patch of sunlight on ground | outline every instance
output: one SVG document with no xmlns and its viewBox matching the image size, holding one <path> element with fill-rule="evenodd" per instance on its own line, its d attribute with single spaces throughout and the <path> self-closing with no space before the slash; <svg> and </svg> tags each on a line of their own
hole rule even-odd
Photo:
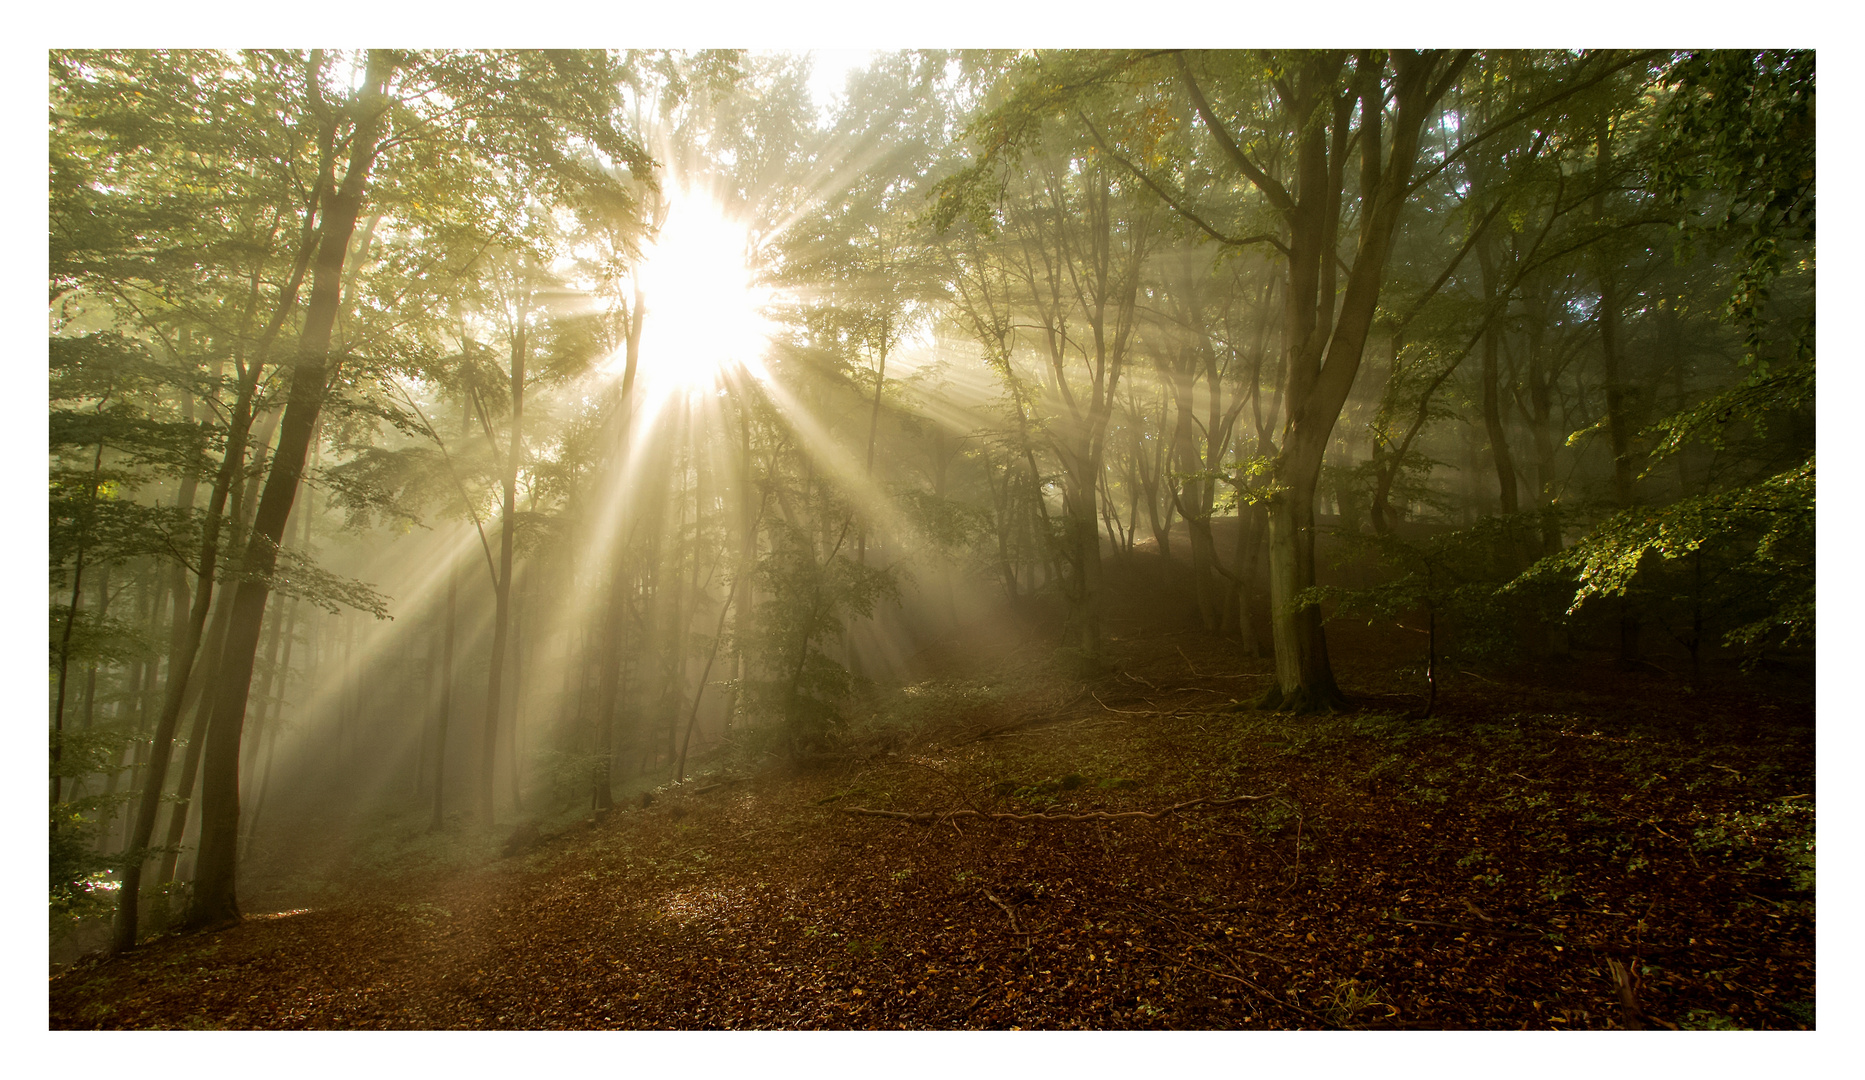
<svg viewBox="0 0 1865 1080">
<path fill-rule="evenodd" d="M 714 886 L 704 886 L 685 889 L 669 894 L 660 912 L 682 926 L 721 924 L 728 922 L 732 914 L 748 900 L 744 888 L 722 888 Z"/>
<path fill-rule="evenodd" d="M 277 920 L 310 913 L 316 909 L 301 908 L 277 912 L 249 914 L 246 918 L 254 920 Z"/>
</svg>

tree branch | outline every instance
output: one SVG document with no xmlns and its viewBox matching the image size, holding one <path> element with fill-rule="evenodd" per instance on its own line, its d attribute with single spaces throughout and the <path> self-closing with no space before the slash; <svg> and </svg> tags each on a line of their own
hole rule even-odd
<svg viewBox="0 0 1865 1080">
<path fill-rule="evenodd" d="M 1227 129 L 1217 120 L 1192 74 L 1182 51 L 1173 53 L 1181 76 L 1198 114 L 1226 154 L 1253 184 L 1266 195 L 1277 209 L 1286 214 L 1294 213 L 1295 203 L 1285 188 L 1250 161 L 1230 135 Z"/>
</svg>

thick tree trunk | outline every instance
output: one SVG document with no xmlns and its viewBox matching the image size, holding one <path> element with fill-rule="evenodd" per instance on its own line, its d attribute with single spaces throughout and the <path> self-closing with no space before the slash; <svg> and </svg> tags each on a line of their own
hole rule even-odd
<svg viewBox="0 0 1865 1080">
<path fill-rule="evenodd" d="M 1313 488 L 1304 489 L 1296 488 L 1271 499 L 1267 508 L 1271 617 L 1277 681 L 1258 706 L 1292 712 L 1336 711 L 1346 707 L 1347 699 L 1334 682 L 1319 607 L 1297 603 L 1300 590 L 1315 581 Z"/>
<path fill-rule="evenodd" d="M 274 462 L 257 510 L 223 652 L 204 758 L 203 824 L 192 905 L 186 922 L 193 929 L 239 919 L 235 880 L 239 829 L 238 772 L 241 735 L 271 575 L 328 386 L 331 335 L 339 309 L 342 275 L 387 108 L 384 90 L 393 65 L 386 51 L 371 50 L 362 87 L 351 106 L 355 120 L 348 165 L 341 187 L 332 197 L 314 263 L 313 282 Z"/>
<path fill-rule="evenodd" d="M 201 646 L 214 589 L 223 511 L 243 465 L 252 416 L 251 407 L 261 363 L 257 360 L 242 380 L 230 419 L 226 449 L 210 495 L 196 587 L 185 615 L 182 597 L 187 595 L 184 571 L 177 567 L 174 578 L 175 613 L 162 710 L 153 734 L 136 812 L 125 843 L 125 855 L 146 851 L 152 837 L 172 754 L 174 737 L 192 687 L 199 685 L 190 677 L 195 665 L 206 663 Z M 140 892 L 145 859 L 137 858 L 126 862 L 112 934 L 111 949 L 118 952 L 134 948 L 138 937 Z M 191 478 L 185 481 L 177 505 L 192 506 L 196 488 Z"/>
<path fill-rule="evenodd" d="M 1332 676 L 1319 609 L 1294 602 L 1314 582 L 1314 496 L 1327 443 L 1361 364 L 1398 218 L 1406 202 L 1425 114 L 1467 59 L 1454 59 L 1441 74 L 1438 54 L 1394 53 L 1390 96 L 1393 119 L 1389 133 L 1384 132 L 1384 60 L 1361 53 L 1351 96 L 1336 86 L 1345 57 L 1339 54 L 1310 54 L 1297 72 L 1282 105 L 1297 135 L 1294 195 L 1256 170 L 1207 106 L 1187 66 L 1183 72 L 1201 117 L 1242 172 L 1267 193 L 1289 223 L 1288 289 L 1285 297 L 1284 346 L 1288 354 L 1288 424 L 1275 478 L 1283 489 L 1270 506 L 1271 615 L 1277 652 L 1278 682 L 1263 704 L 1297 710 L 1339 708 L 1345 701 Z M 1361 201 L 1358 246 L 1343 288 L 1336 297 L 1337 233 L 1349 120 L 1355 95 L 1361 99 Z"/>
<path fill-rule="evenodd" d="M 198 808 L 194 800 L 196 783 L 212 708 L 212 691 L 218 675 L 220 659 L 230 621 L 234 594 L 233 590 L 222 590 L 216 601 L 206 637 L 198 674 L 188 692 L 188 706 L 196 709 L 194 723 L 191 728 L 181 777 L 177 784 L 175 801 L 171 807 L 169 825 L 157 879 L 157 884 L 167 884 L 175 879 L 180 847 L 186 835 L 190 814 Z M 235 489 L 229 516 L 235 528 L 230 540 L 236 544 L 250 524 L 244 514 L 253 506 L 273 431 L 270 425 L 255 433 L 256 445 L 252 477 L 242 490 Z M 166 918 L 167 910 L 165 905 L 161 912 Z"/>
<path fill-rule="evenodd" d="M 294 598 L 285 613 L 283 633 L 284 643 L 282 655 L 275 654 L 278 661 L 268 682 L 269 719 L 262 713 L 266 735 L 266 759 L 263 773 L 252 799 L 253 809 L 245 828 L 246 841 L 241 854 L 250 853 L 266 796 L 270 791 L 273 765 L 281 733 L 280 728 L 283 704 L 282 696 L 287 687 L 300 601 Z"/>
</svg>

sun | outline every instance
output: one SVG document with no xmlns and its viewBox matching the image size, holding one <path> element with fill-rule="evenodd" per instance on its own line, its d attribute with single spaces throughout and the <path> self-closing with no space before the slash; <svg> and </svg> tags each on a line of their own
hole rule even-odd
<svg viewBox="0 0 1865 1080">
<path fill-rule="evenodd" d="M 642 378 L 663 392 L 710 387 L 720 373 L 739 366 L 758 368 L 770 337 L 770 325 L 763 312 L 771 292 L 758 284 L 753 267 L 754 248 L 746 225 L 730 220 L 715 200 L 679 191 L 670 192 L 668 216 L 649 247 L 640 274 L 644 300 L 640 364 Z"/>
</svg>

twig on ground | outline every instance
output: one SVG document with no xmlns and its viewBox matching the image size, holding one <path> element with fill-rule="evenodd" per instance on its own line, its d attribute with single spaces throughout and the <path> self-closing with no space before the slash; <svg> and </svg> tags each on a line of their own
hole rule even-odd
<svg viewBox="0 0 1865 1080">
<path fill-rule="evenodd" d="M 1207 968 L 1181 956 L 1172 959 L 1215 976 L 1232 980 L 1249 987 L 1259 995 L 1259 1001 L 1291 1010 L 1309 1018 L 1324 1027 L 1335 1028 L 1339 1026 L 1300 1005 L 1268 991 L 1251 980 L 1238 975 L 1233 975 Z M 1234 959 L 1220 951 L 1213 949 L 1214 953 L 1236 968 L 1242 968 Z M 1162 957 L 1171 957 L 1163 951 L 1146 946 L 1134 946 Z"/>
<path fill-rule="evenodd" d="M 1175 644 L 1175 648 L 1185 660 L 1192 674 L 1196 677 L 1203 677 L 1197 671 L 1189 657 L 1180 646 Z"/>
<path fill-rule="evenodd" d="M 1634 1030 L 1643 1030 L 1649 1021 L 1674 1031 L 1679 1030 L 1676 1025 L 1653 1016 L 1646 1012 L 1637 998 L 1633 975 L 1618 959 L 1609 957 L 1607 961 L 1608 972 L 1620 1002 L 1627 1027 Z"/>
<path fill-rule="evenodd" d="M 906 812 L 857 807 L 844 808 L 841 812 L 856 816 L 885 818 L 919 824 L 932 824 L 939 821 L 962 817 L 1009 821 L 1052 821 L 1061 822 L 1108 821 L 1130 819 L 1157 819 L 1172 813 L 1196 808 L 1215 809 L 1250 801 L 1274 798 L 1270 795 L 1243 795 L 1226 798 L 1205 797 L 1151 811 L 1057 813 L 1047 812 L 1022 814 L 1002 812 L 984 812 L 972 809 L 944 811 Z"/>
<path fill-rule="evenodd" d="M 1528 939 L 1542 938 L 1547 935 L 1541 932 L 1527 933 L 1430 920 L 1424 920 L 1388 917 L 1387 921 L 1404 924 L 1431 926 L 1455 929 L 1467 933 Z"/>
<path fill-rule="evenodd" d="M 978 809 L 977 805 L 965 791 L 963 786 L 946 771 L 916 757 L 902 757 L 902 761 L 931 772 L 946 782 L 966 805 L 974 810 Z"/>
<path fill-rule="evenodd" d="M 981 889 L 983 895 L 1002 910 L 1007 916 L 1013 934 L 1020 934 L 1024 933 L 1019 929 L 1013 910 L 996 896 L 989 889 Z"/>
<path fill-rule="evenodd" d="M 1696 856 L 1694 847 L 1665 830 L 1654 821 L 1633 815 L 1609 806 L 1599 807 L 1614 815 L 1649 826 L 1661 835 L 1681 845 L 1696 868 L 1701 869 L 1701 865 Z"/>
<path fill-rule="evenodd" d="M 1094 699 L 1107 711 L 1127 715 L 1156 716 L 1165 716 L 1174 714 L 1153 710 L 1143 710 L 1139 711 L 1116 709 L 1106 705 L 1095 693 Z"/>
</svg>

